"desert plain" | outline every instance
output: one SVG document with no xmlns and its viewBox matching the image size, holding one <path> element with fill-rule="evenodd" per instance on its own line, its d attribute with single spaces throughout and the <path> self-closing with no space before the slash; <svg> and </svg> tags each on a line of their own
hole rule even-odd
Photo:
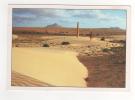
<svg viewBox="0 0 135 100">
<path fill-rule="evenodd" d="M 54 87 L 81 87 L 116 88 L 121 88 L 125 87 L 126 57 L 126 31 L 118 28 L 92 28 L 88 29 L 82 28 L 79 29 L 79 37 L 77 34 L 76 28 L 72 28 L 50 27 L 45 28 L 43 27 L 38 28 L 30 27 L 29 28 L 23 27 L 13 27 L 12 38 L 12 63 L 11 86 L 21 86 L 28 87 L 26 86 L 35 87 L 47 87 L 45 86 Z"/>
</svg>

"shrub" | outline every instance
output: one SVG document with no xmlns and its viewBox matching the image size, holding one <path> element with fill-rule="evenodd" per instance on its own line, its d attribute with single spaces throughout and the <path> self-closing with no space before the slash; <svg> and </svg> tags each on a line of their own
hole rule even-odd
<svg viewBox="0 0 135 100">
<path fill-rule="evenodd" d="M 105 37 L 103 37 L 102 36 L 101 41 L 105 41 Z"/>
<path fill-rule="evenodd" d="M 107 52 L 111 49 L 105 48 L 101 51 L 106 52 Z"/>
<path fill-rule="evenodd" d="M 65 45 L 69 45 L 71 43 L 67 42 L 63 42 L 60 44 Z"/>
<path fill-rule="evenodd" d="M 43 47 L 50 47 L 49 44 L 45 43 L 47 44 L 43 44 Z"/>
<path fill-rule="evenodd" d="M 16 43 L 15 47 L 19 47 L 18 43 L 17 45 Z"/>
</svg>

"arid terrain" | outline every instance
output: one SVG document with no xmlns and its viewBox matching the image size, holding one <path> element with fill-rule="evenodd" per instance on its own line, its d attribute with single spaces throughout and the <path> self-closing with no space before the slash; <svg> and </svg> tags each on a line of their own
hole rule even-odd
<svg viewBox="0 0 135 100">
<path fill-rule="evenodd" d="M 78 38 L 76 35 L 76 28 L 13 28 L 12 54 L 12 86 L 60 86 L 87 87 L 118 88 L 123 88 L 125 87 L 126 55 L 126 32 L 123 30 L 115 28 L 102 29 L 80 29 L 80 35 Z M 88 36 L 91 32 L 92 36 Z"/>
<path fill-rule="evenodd" d="M 26 33 L 33 34 L 37 34 L 52 35 L 56 35 L 60 36 L 61 35 L 72 36 L 76 35 L 76 28 L 71 28 L 61 27 L 56 24 L 55 26 L 43 27 L 38 28 L 40 27 L 33 27 L 35 28 L 31 27 L 14 27 L 13 29 L 13 33 L 15 34 L 19 34 L 17 33 L 22 34 L 28 34 Z M 112 35 L 117 35 L 126 34 L 126 31 L 122 29 L 118 28 L 80 28 L 80 35 L 84 36 L 88 36 L 92 31 L 93 35 L 98 36 L 102 36 L 100 35 L 104 36 L 103 35 L 107 36 Z"/>
</svg>

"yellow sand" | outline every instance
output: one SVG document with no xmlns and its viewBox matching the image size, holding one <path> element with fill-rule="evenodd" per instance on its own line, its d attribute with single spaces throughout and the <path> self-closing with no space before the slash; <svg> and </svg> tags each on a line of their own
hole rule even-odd
<svg viewBox="0 0 135 100">
<path fill-rule="evenodd" d="M 18 38 L 18 35 L 12 35 L 12 39 L 14 40 Z"/>
<path fill-rule="evenodd" d="M 13 70 L 22 74 L 25 75 L 32 77 L 46 83 L 51 84 L 55 86 L 73 86 L 86 87 L 86 83 L 84 79 L 88 76 L 88 73 L 86 67 L 82 64 L 79 61 L 76 56 L 77 56 L 77 53 L 68 51 L 54 50 L 49 49 L 45 48 L 13 48 L 12 51 L 12 70 Z"/>
</svg>

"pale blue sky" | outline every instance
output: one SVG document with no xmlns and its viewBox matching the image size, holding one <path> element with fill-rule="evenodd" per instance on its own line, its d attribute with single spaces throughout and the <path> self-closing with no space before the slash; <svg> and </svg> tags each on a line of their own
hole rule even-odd
<svg viewBox="0 0 135 100">
<path fill-rule="evenodd" d="M 104 28 L 115 27 L 119 27 L 123 29 L 126 29 L 126 10 L 85 10 L 87 9 L 83 10 L 76 9 L 78 10 L 68 9 L 54 9 L 36 8 L 13 8 L 12 18 L 13 20 L 13 26 L 18 27 L 44 27 L 48 25 L 56 23 L 64 27 L 76 27 L 76 22 L 80 21 L 80 27 L 83 28 Z"/>
</svg>

